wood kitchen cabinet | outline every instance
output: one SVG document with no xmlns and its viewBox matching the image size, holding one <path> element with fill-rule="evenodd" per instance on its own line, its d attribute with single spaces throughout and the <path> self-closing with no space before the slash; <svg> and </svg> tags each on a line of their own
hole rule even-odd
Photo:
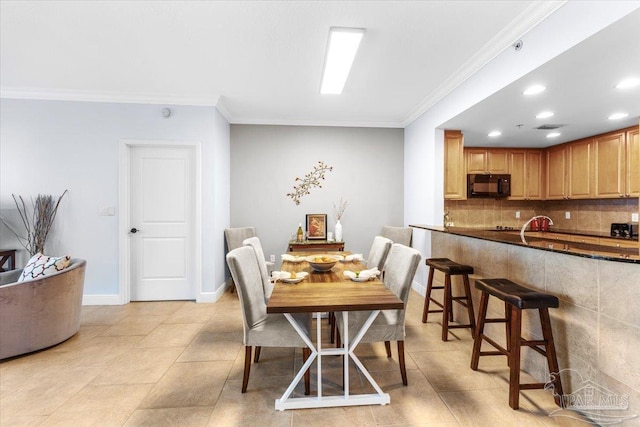
<svg viewBox="0 0 640 427">
<path fill-rule="evenodd" d="M 630 240 L 632 239 L 627 240 L 612 238 L 605 238 L 603 237 L 599 239 L 599 244 L 605 246 L 621 248 L 638 248 L 639 242 L 636 240 Z"/>
<path fill-rule="evenodd" d="M 595 197 L 600 198 L 638 197 L 640 193 L 640 144 L 638 136 L 638 128 L 605 134 L 594 138 L 595 156 Z"/>
<path fill-rule="evenodd" d="M 587 139 L 571 143 L 569 146 L 568 160 L 569 164 L 568 185 L 568 199 L 585 199 L 594 197 L 595 191 L 593 168 L 593 139 Z"/>
<path fill-rule="evenodd" d="M 596 245 L 600 244 L 600 238 L 595 236 L 575 235 L 571 235 L 571 241 L 574 242 L 579 243 L 592 244 Z"/>
<path fill-rule="evenodd" d="M 616 198 L 625 196 L 626 187 L 625 176 L 626 178 L 625 139 L 625 132 L 616 132 L 616 133 L 604 135 L 594 138 L 595 158 L 595 166 L 596 170 L 595 175 L 596 180 L 595 187 L 596 197 L 601 198 Z"/>
<path fill-rule="evenodd" d="M 544 198 L 543 191 L 543 150 L 524 150 L 509 150 L 509 172 L 511 175 L 511 195 L 508 200 L 541 200 Z"/>
<path fill-rule="evenodd" d="M 463 134 L 459 131 L 445 131 L 444 136 L 444 199 L 461 200 L 466 199 L 466 178 L 464 156 Z"/>
<path fill-rule="evenodd" d="M 626 188 L 626 197 L 640 197 L 640 127 L 635 127 L 635 128 L 626 132 L 626 152 L 625 156 L 626 162 L 626 176 L 625 180 Z"/>
<path fill-rule="evenodd" d="M 505 174 L 509 173 L 508 150 L 504 149 L 470 148 L 465 149 L 466 173 L 469 174 L 486 174 L 490 173 L 501 174 Z"/>
<path fill-rule="evenodd" d="M 569 199 L 584 199 L 593 198 L 595 193 L 594 189 L 593 166 L 593 143 L 591 139 L 587 139 L 565 144 L 549 147 L 547 151 L 546 200 Z"/>
<path fill-rule="evenodd" d="M 568 147 L 564 145 L 548 147 L 547 152 L 547 164 L 546 187 L 546 199 L 551 200 L 566 199 L 568 194 L 567 183 L 567 175 L 568 163 L 567 159 L 568 155 Z"/>
</svg>

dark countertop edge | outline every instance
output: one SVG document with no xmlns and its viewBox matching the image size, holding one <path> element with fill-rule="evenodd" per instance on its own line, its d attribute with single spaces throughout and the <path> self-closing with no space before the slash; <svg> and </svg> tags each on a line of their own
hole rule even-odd
<svg viewBox="0 0 640 427">
<path fill-rule="evenodd" d="M 472 238 L 476 238 L 482 240 L 492 241 L 524 247 L 534 249 L 576 256 L 587 258 L 626 263 L 640 264 L 640 254 L 631 255 L 637 258 L 621 258 L 617 256 L 609 256 L 601 254 L 588 254 L 557 248 L 553 248 L 533 246 L 524 244 L 518 241 L 511 241 L 498 237 L 505 232 L 499 231 L 491 231 L 486 229 L 476 228 L 447 227 L 416 224 L 409 224 L 410 227 L 431 231 L 440 232 Z"/>
</svg>

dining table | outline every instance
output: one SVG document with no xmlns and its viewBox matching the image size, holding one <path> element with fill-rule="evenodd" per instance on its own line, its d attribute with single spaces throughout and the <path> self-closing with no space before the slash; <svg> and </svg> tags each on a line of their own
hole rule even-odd
<svg viewBox="0 0 640 427">
<path fill-rule="evenodd" d="M 280 313 L 284 315 L 305 342 L 311 351 L 311 355 L 302 366 L 281 398 L 275 400 L 276 410 L 366 405 L 385 405 L 390 403 L 390 396 L 381 389 L 355 353 L 355 349 L 381 310 L 400 309 L 404 307 L 403 301 L 385 286 L 378 276 L 366 281 L 354 281 L 344 275 L 344 271 L 361 271 L 367 269 L 362 260 L 339 261 L 328 272 L 315 272 L 307 260 L 302 260 L 300 251 L 290 254 L 298 257 L 296 261 L 283 261 L 281 270 L 291 272 L 308 272 L 308 276 L 298 283 L 286 283 L 277 281 L 267 305 L 267 313 Z M 357 333 L 351 338 L 348 334 L 348 328 L 344 328 L 340 347 L 323 347 L 321 321 L 323 313 L 332 312 L 342 316 L 343 324 L 348 325 L 349 315 L 353 311 L 371 311 L 370 315 Z M 322 384 L 322 356 L 343 356 L 344 371 L 343 378 L 344 389 L 341 395 L 324 395 Z M 315 360 L 317 364 L 317 392 L 316 396 L 291 397 L 295 388 Z M 353 362 L 375 390 L 375 393 L 361 394 L 351 394 L 349 384 L 349 360 Z M 316 317 L 316 338 L 315 344 L 294 317 L 294 313 L 313 313 Z M 349 253 L 340 252 L 339 257 Z"/>
</svg>

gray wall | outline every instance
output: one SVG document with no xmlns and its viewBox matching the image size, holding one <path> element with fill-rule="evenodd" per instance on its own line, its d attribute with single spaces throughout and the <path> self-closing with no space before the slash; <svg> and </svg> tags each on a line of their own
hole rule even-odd
<svg viewBox="0 0 640 427">
<path fill-rule="evenodd" d="M 241 125 L 231 125 L 231 227 L 255 226 L 267 258 L 274 253 L 279 266 L 280 254 L 286 253 L 288 240 L 300 222 L 304 225 L 306 213 L 326 213 L 328 217 L 328 230 L 333 231 L 335 223 L 332 204 L 338 203 L 341 197 L 349 203 L 342 220 L 345 249 L 367 256 L 373 237 L 379 233 L 382 225 L 403 225 L 403 129 Z M 301 198 L 301 202 L 298 206 L 286 194 L 293 191 L 295 177 L 302 177 L 311 171 L 319 160 L 333 167 L 333 171 L 327 173 L 321 188 L 312 189 L 310 194 Z"/>
<path fill-rule="evenodd" d="M 137 139 L 200 142 L 202 157 L 202 249 L 203 263 L 201 299 L 223 286 L 225 278 L 224 245 L 223 231 L 229 222 L 229 124 L 215 107 L 171 106 L 173 114 L 168 120 L 162 117 L 161 110 L 166 106 L 129 104 L 1 99 L 0 107 L 0 214 L 19 224 L 11 193 L 20 194 L 27 200 L 39 193 L 58 195 L 68 188 L 69 192 L 63 200 L 46 248 L 50 255 L 68 255 L 88 259 L 85 286 L 85 303 L 117 304 L 119 289 L 118 217 L 119 145 L 121 139 Z M 0 224 L 0 248 L 22 248 L 10 232 Z M 99 216 L 100 207 L 115 207 L 116 216 Z M 29 257 L 22 249 L 17 264 L 22 267 Z M 211 294 L 203 299 L 212 301 Z"/>
</svg>

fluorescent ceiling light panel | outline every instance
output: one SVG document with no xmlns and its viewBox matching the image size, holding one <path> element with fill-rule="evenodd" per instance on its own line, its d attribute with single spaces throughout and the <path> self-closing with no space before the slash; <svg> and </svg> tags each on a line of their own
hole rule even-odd
<svg viewBox="0 0 640 427">
<path fill-rule="evenodd" d="M 365 29 L 331 27 L 330 29 L 321 88 L 321 94 L 341 94 L 348 76 Z"/>
<path fill-rule="evenodd" d="M 496 137 L 501 135 L 501 132 L 497 130 L 493 130 L 495 131 L 491 131 L 488 135 L 490 137 Z"/>
<path fill-rule="evenodd" d="M 548 138 L 553 138 L 557 137 L 561 135 L 559 132 L 552 132 L 548 134 L 545 136 Z"/>
</svg>

